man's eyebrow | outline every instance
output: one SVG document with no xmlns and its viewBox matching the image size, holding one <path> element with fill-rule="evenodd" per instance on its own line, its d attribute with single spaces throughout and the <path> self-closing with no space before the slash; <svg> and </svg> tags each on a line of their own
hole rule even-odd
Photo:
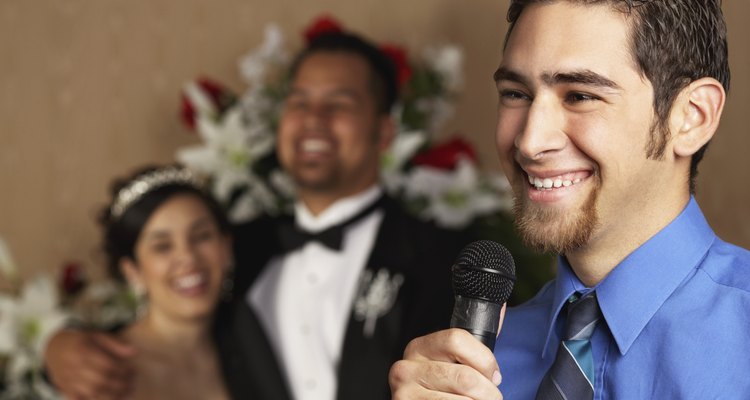
<svg viewBox="0 0 750 400">
<path fill-rule="evenodd" d="M 346 88 L 342 88 L 338 89 L 334 89 L 324 95 L 328 98 L 335 97 L 345 97 L 350 98 L 354 100 L 358 100 L 362 97 L 357 91 Z M 307 96 L 310 91 L 303 87 L 296 87 L 292 86 L 285 92 L 285 97 L 296 96 Z"/>
<path fill-rule="evenodd" d="M 525 77 L 520 74 L 505 67 L 501 66 L 496 71 L 493 75 L 493 80 L 497 83 L 504 80 L 509 81 L 520 83 L 528 86 L 528 81 Z"/>
<path fill-rule="evenodd" d="M 542 81 L 547 85 L 552 86 L 564 83 L 576 83 L 590 86 L 594 86 L 619 90 L 622 89 L 618 84 L 602 75 L 590 70 L 579 70 L 568 72 L 560 72 L 552 74 L 548 73 L 542 74 Z M 496 83 L 502 80 L 521 83 L 528 86 L 528 79 L 521 74 L 505 67 L 501 67 L 495 72 L 493 77 Z"/>
<path fill-rule="evenodd" d="M 621 88 L 618 84 L 602 75 L 590 70 L 577 70 L 579 71 L 565 72 L 560 72 L 552 74 L 543 74 L 542 79 L 546 84 L 551 86 L 556 84 L 565 83 L 576 83 L 586 85 L 620 90 Z"/>
</svg>

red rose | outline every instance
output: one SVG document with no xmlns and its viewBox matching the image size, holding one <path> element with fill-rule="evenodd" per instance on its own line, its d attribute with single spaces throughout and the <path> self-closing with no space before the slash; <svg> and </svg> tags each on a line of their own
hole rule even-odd
<svg viewBox="0 0 750 400">
<path fill-rule="evenodd" d="M 406 52 L 402 47 L 391 44 L 382 44 L 380 50 L 393 62 L 397 72 L 397 78 L 399 86 L 401 87 L 412 77 L 412 70 L 409 64 Z"/>
<path fill-rule="evenodd" d="M 475 151 L 469 143 L 461 138 L 457 137 L 440 144 L 432 147 L 422 152 L 415 155 L 411 162 L 415 165 L 427 166 L 447 170 L 455 169 L 457 163 L 461 157 L 467 158 L 474 162 L 478 161 L 477 160 Z"/>
<path fill-rule="evenodd" d="M 331 33 L 339 33 L 343 31 L 342 25 L 335 19 L 329 15 L 322 15 L 316 19 L 304 30 L 303 34 L 308 44 L 312 42 L 316 38 L 324 34 Z"/>
<path fill-rule="evenodd" d="M 86 285 L 86 278 L 81 264 L 77 262 L 68 262 L 63 266 L 60 281 L 60 285 L 66 296 L 73 296 L 80 292 Z"/>
<path fill-rule="evenodd" d="M 208 78 L 202 77 L 195 81 L 201 89 L 207 94 L 213 104 L 219 112 L 221 114 L 234 104 L 236 98 L 234 94 L 222 85 Z M 183 92 L 181 95 L 181 119 L 191 130 L 195 130 L 196 116 L 195 106 L 191 102 L 188 96 Z"/>
</svg>

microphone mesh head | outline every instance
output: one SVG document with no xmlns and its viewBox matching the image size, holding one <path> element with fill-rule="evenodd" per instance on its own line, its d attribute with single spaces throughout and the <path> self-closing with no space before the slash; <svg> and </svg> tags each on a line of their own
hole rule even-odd
<svg viewBox="0 0 750 400">
<path fill-rule="evenodd" d="M 509 297 L 515 281 L 515 265 L 511 254 L 505 247 L 493 241 L 481 240 L 468 244 L 460 253 L 452 269 L 453 275 L 453 285 L 454 293 L 463 297 L 481 299 L 498 304 L 505 303 Z"/>
</svg>

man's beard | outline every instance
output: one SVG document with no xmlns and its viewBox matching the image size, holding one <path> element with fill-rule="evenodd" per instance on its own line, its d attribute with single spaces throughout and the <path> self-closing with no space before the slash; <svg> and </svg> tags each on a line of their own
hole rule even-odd
<svg viewBox="0 0 750 400">
<path fill-rule="evenodd" d="M 323 169 L 312 176 L 309 176 L 309 172 L 305 171 L 306 168 L 311 168 L 311 166 L 306 166 L 302 165 L 295 168 L 288 168 L 289 172 L 296 186 L 300 190 L 304 190 L 312 192 L 324 192 L 333 190 L 338 186 L 341 179 L 338 168 L 333 166 L 322 166 L 312 167 L 314 168 Z"/>
<path fill-rule="evenodd" d="M 590 194 L 581 208 L 574 210 L 566 210 L 544 209 L 532 206 L 529 201 L 522 201 L 523 191 L 515 191 L 513 212 L 515 217 L 515 225 L 524 242 L 530 247 L 542 252 L 564 254 L 582 246 L 589 241 L 598 222 L 596 207 L 599 190 L 598 185 Z"/>
</svg>

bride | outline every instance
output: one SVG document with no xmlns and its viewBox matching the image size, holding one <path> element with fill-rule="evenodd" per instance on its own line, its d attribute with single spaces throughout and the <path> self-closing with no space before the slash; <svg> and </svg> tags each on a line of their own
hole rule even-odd
<svg viewBox="0 0 750 400">
<path fill-rule="evenodd" d="M 147 298 L 148 305 L 135 322 L 120 331 L 120 335 L 135 348 L 133 367 L 135 374 L 133 399 L 228 399 L 211 335 L 212 316 L 223 292 L 231 288 L 227 279 L 233 261 L 229 225 L 218 204 L 203 190 L 199 179 L 188 170 L 176 167 L 141 170 L 129 179 L 115 184 L 112 204 L 104 211 L 100 220 L 104 228 L 104 240 L 111 273 L 124 278 L 133 289 Z"/>
</svg>

